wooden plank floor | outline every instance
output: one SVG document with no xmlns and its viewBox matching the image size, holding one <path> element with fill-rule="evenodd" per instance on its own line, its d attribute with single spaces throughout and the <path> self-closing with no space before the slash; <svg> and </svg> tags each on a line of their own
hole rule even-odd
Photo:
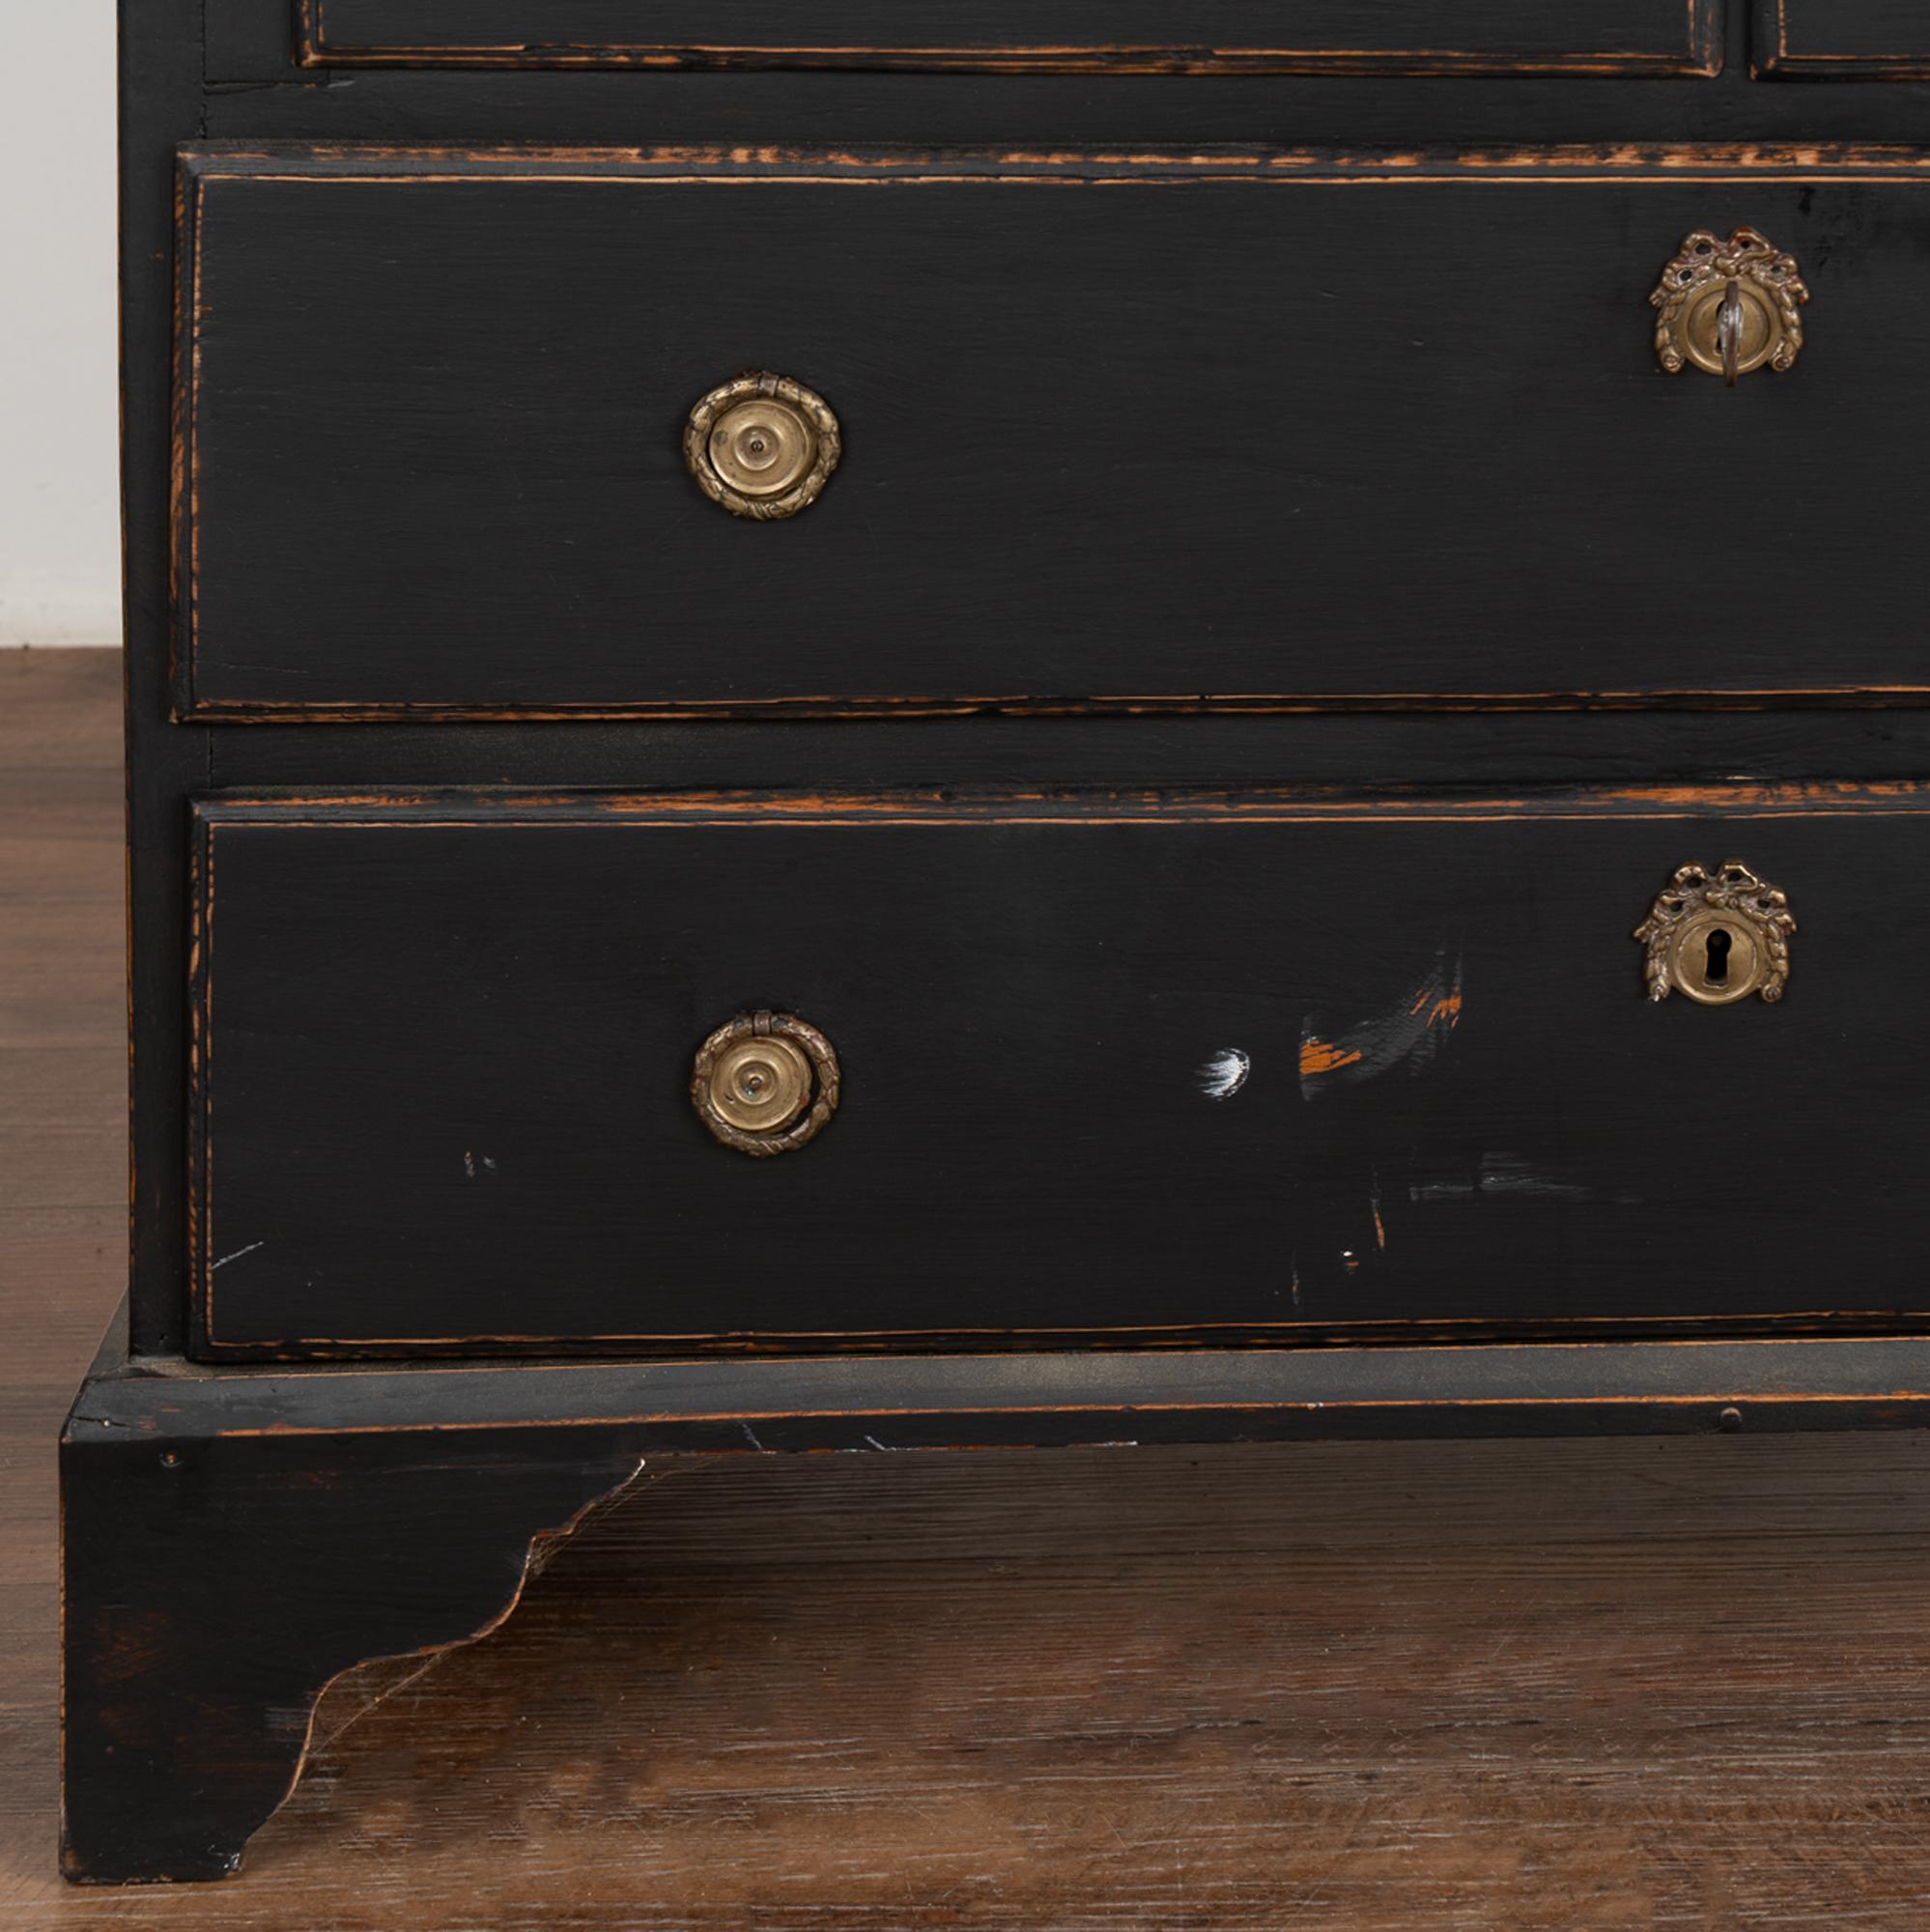
<svg viewBox="0 0 1930 1932">
<path fill-rule="evenodd" d="M 0 1301 L 11 1345 L 0 1372 L 0 1928 L 522 1929 L 1000 1927 L 1005 1932 L 1215 1928 L 1344 1932 L 1930 1927 L 1930 1443 L 1920 1437 L 1126 1451 L 1051 1456 L 735 1458 L 650 1476 L 559 1552 L 501 1632 L 412 1676 L 373 1670 L 330 1694 L 334 1734 L 237 1880 L 208 1889 L 66 1892 L 53 1876 L 56 1602 L 52 1444 L 63 1406 L 121 1288 L 123 1211 L 118 668 L 105 654 L 0 654 Z"/>
</svg>

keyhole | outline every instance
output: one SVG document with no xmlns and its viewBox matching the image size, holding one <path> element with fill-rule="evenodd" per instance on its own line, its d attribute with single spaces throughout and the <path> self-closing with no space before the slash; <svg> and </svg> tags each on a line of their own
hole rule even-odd
<svg viewBox="0 0 1930 1932">
<path fill-rule="evenodd" d="M 1714 987 L 1726 986 L 1728 980 L 1732 933 L 1718 926 L 1711 931 L 1706 942 L 1705 984 Z"/>
</svg>

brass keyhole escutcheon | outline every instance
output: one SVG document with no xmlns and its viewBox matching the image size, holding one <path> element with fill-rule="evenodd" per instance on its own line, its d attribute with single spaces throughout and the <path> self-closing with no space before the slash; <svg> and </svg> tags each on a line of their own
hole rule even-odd
<svg viewBox="0 0 1930 1932">
<path fill-rule="evenodd" d="M 1689 359 L 1700 370 L 1734 380 L 1771 362 L 1781 340 L 1781 326 L 1765 292 L 1750 282 L 1731 281 L 1703 290 L 1684 310 L 1679 332 Z M 1734 318 L 1733 327 L 1725 330 L 1725 305 Z"/>
<path fill-rule="evenodd" d="M 739 1016 L 716 1030 L 697 1050 L 690 1092 L 694 1107 L 713 1136 L 726 1146 L 756 1157 L 787 1152 L 812 1139 L 832 1118 L 840 1097 L 841 1076 L 837 1055 L 821 1032 L 791 1015 L 763 1010 Z"/>
<path fill-rule="evenodd" d="M 1764 882 L 1740 861 L 1730 861 L 1713 874 L 1697 864 L 1681 867 L 1633 936 L 1646 946 L 1646 979 L 1650 1000 L 1660 1002 L 1678 992 L 1697 1005 L 1731 1006 L 1755 995 L 1773 1003 L 1782 998 L 1789 974 L 1789 942 L 1797 927 L 1784 894 Z"/>
<path fill-rule="evenodd" d="M 709 392 L 692 411 L 683 439 L 687 468 L 706 495 L 734 515 L 759 521 L 788 519 L 815 499 L 841 457 L 841 433 L 836 416 L 821 397 L 791 379 L 762 373 L 745 376 Z"/>
<path fill-rule="evenodd" d="M 1706 913 L 1686 923 L 1674 939 L 1670 963 L 1675 988 L 1699 1005 L 1731 1005 L 1760 990 L 1768 969 L 1767 950 L 1745 922 L 1720 913 Z"/>
<path fill-rule="evenodd" d="M 1765 366 L 1780 372 L 1792 369 L 1804 340 L 1800 309 L 1810 298 L 1796 262 L 1753 228 L 1740 228 L 1724 239 L 1706 229 L 1690 233 L 1664 270 L 1649 300 L 1659 313 L 1655 333 L 1655 347 L 1663 370 L 1676 374 L 1689 365 L 1731 383 Z"/>
</svg>

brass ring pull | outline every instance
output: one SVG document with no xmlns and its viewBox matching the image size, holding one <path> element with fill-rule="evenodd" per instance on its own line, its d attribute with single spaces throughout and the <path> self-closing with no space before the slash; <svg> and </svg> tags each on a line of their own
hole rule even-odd
<svg viewBox="0 0 1930 1932">
<path fill-rule="evenodd" d="M 735 516 L 761 522 L 790 518 L 816 499 L 841 457 L 841 435 L 837 419 L 821 396 L 791 379 L 753 372 L 711 390 L 692 409 L 683 442 L 687 468 L 706 496 Z"/>
<path fill-rule="evenodd" d="M 761 1010 L 737 1016 L 708 1036 L 695 1056 L 690 1092 L 693 1105 L 711 1134 L 724 1145 L 757 1158 L 789 1152 L 816 1136 L 830 1121 L 840 1100 L 841 1075 L 837 1054 L 821 1032 L 792 1015 Z"/>
<path fill-rule="evenodd" d="M 1771 1004 L 1782 999 L 1790 972 L 1790 938 L 1798 928 L 1785 894 L 1762 881 L 1746 864 L 1732 859 L 1714 873 L 1693 863 L 1680 867 L 1632 936 L 1646 946 L 1645 974 L 1649 1000 L 1660 1003 L 1678 991 L 1699 1006 L 1732 1006 L 1755 994 Z"/>
<path fill-rule="evenodd" d="M 1740 228 L 1725 240 L 1707 230 L 1690 233 L 1664 270 L 1649 300 L 1659 312 L 1654 340 L 1660 366 L 1672 375 L 1689 364 L 1731 384 L 1763 366 L 1784 373 L 1793 367 L 1804 340 L 1800 309 L 1810 298 L 1794 259 L 1753 229 Z"/>
</svg>

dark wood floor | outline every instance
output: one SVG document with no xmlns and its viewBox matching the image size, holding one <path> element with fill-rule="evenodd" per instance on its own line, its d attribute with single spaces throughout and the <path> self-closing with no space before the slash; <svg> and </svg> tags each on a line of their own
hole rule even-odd
<svg viewBox="0 0 1930 1932">
<path fill-rule="evenodd" d="M 559 1552 L 499 1633 L 412 1676 L 373 1670 L 330 1694 L 335 1733 L 238 1879 L 218 1888 L 65 1893 L 53 1874 L 56 1584 L 52 1444 L 63 1406 L 120 1290 L 124 1214 L 117 663 L 103 653 L 0 654 L 0 1311 L 10 1342 L 0 1386 L 0 1927 L 262 1928 L 261 1932 L 725 1928 L 1428 1932 L 1930 1926 L 1930 1443 L 1921 1438 L 1422 1445 L 1021 1456 L 737 1459 L 644 1479 Z"/>
</svg>

